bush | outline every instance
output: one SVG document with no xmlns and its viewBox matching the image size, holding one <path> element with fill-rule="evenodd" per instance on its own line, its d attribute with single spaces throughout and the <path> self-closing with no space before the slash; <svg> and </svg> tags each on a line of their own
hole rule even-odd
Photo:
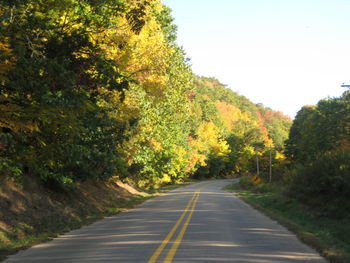
<svg viewBox="0 0 350 263">
<path fill-rule="evenodd" d="M 8 159 L 3 158 L 5 159 L 0 158 L 0 176 L 10 177 L 19 179 L 20 178 L 22 177 L 23 173 L 21 168 L 15 165 L 14 165 L 12 161 Z"/>
<path fill-rule="evenodd" d="M 251 189 L 255 186 L 254 185 L 252 181 L 251 178 L 252 177 L 244 176 L 240 178 L 239 184 L 241 188 L 245 189 L 249 190 L 247 189 Z"/>
<path fill-rule="evenodd" d="M 281 186 L 273 183 L 262 183 L 255 185 L 255 187 L 254 192 L 260 193 L 277 192 L 281 189 Z"/>
<path fill-rule="evenodd" d="M 303 166 L 296 168 L 296 175 L 289 189 L 288 193 L 296 197 L 300 200 L 310 205 L 322 208 L 326 213 L 334 216 L 341 217 L 350 213 L 350 152 L 329 152 L 323 155 L 313 162 Z"/>
</svg>

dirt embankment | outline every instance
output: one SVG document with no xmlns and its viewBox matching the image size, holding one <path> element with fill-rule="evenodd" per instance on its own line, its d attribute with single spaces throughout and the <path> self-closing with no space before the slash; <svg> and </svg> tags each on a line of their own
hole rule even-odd
<svg viewBox="0 0 350 263">
<path fill-rule="evenodd" d="M 121 207 L 125 207 L 128 202 L 141 194 L 135 189 L 113 178 L 107 182 L 99 181 L 89 181 L 77 184 L 73 191 L 63 192 L 50 190 L 34 180 L 25 179 L 26 181 L 19 183 L 12 180 L 0 179 L 0 258 L 7 254 L 12 253 L 16 250 L 36 243 L 56 235 L 59 233 L 78 227 L 90 221 L 108 214 L 118 212 Z"/>
</svg>

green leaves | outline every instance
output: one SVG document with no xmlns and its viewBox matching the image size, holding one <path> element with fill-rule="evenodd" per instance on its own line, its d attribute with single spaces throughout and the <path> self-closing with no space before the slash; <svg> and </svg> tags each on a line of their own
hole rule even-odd
<svg viewBox="0 0 350 263">
<path fill-rule="evenodd" d="M 309 205 L 322 207 L 325 212 L 333 217 L 346 217 L 349 213 L 348 204 L 350 189 L 350 102 L 350 92 L 348 91 L 338 98 L 330 98 L 322 100 L 315 107 L 305 106 L 299 111 L 291 128 L 289 138 L 286 144 L 286 153 L 291 163 L 294 175 L 290 189 L 290 193 Z M 342 205 L 341 209 L 338 209 L 340 203 Z"/>
<path fill-rule="evenodd" d="M 289 158 L 302 163 L 314 160 L 320 154 L 330 151 L 334 151 L 349 150 L 350 139 L 350 107 L 349 92 L 347 91 L 339 98 L 321 100 L 316 107 L 305 106 L 299 111 L 292 126 L 287 144 L 286 151 Z"/>
<path fill-rule="evenodd" d="M 105 104 L 98 103 L 101 98 L 97 91 L 102 85 L 107 89 L 121 91 L 128 87 L 124 80 L 119 82 L 115 81 L 119 74 L 116 67 L 116 62 L 109 59 L 101 48 L 99 43 L 92 38 L 94 32 L 116 26 L 115 22 L 123 5 L 122 1 L 88 1 L 61 0 L 57 1 L 37 1 L 17 2 L 13 5 L 2 3 L 1 21 L 6 21 L 6 27 L 1 28 L 5 38 L 2 47 L 7 53 L 7 57 L 14 57 L 12 65 L 0 72 L 7 75 L 1 80 L 0 109 L 2 113 L 0 119 L 0 134 L 14 134 L 13 139 L 14 151 L 6 151 L 0 159 L 15 167 L 14 162 L 20 163 L 19 168 L 28 176 L 36 176 L 45 181 L 64 187 L 79 179 L 96 178 L 106 178 L 114 175 L 120 170 L 125 170 L 117 150 L 117 145 L 123 138 L 119 122 L 109 117 L 110 108 Z M 1 66 L 8 62 L 1 60 Z"/>
<path fill-rule="evenodd" d="M 226 88 L 215 79 L 194 77 L 184 51 L 176 43 L 176 29 L 169 9 L 158 0 L 104 0 L 100 1 L 82 0 L 28 1 L 1 2 L 0 17 L 0 27 L 2 35 L 0 39 L 0 138 L 11 135 L 11 149 L 0 150 L 0 160 L 7 175 L 35 176 L 55 187 L 67 188 L 77 180 L 107 178 L 111 176 L 132 177 L 142 185 L 147 186 L 178 181 L 205 170 L 205 175 L 212 176 L 248 169 L 249 159 L 252 155 L 249 147 L 254 143 L 267 141 L 267 132 L 274 131 L 272 140 L 277 140 L 282 133 L 273 122 L 276 116 L 271 117 L 271 125 L 266 128 L 255 104 Z"/>
</svg>

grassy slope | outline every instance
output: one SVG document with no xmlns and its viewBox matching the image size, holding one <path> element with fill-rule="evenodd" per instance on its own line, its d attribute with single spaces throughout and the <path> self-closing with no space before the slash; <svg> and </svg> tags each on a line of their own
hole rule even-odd
<svg viewBox="0 0 350 263">
<path fill-rule="evenodd" d="M 265 192 L 261 193 L 250 190 L 244 190 L 237 184 L 225 188 L 229 191 L 234 192 L 245 201 L 254 207 L 280 223 L 296 234 L 298 238 L 318 251 L 322 255 L 332 262 L 350 263 L 350 243 L 348 242 L 350 235 L 350 219 L 338 220 L 324 217 L 319 211 L 310 209 L 310 208 L 301 204 L 295 200 L 288 198 L 279 191 Z"/>
<path fill-rule="evenodd" d="M 12 254 L 19 250 L 53 238 L 62 233 L 79 228 L 84 225 L 91 223 L 106 216 L 118 213 L 132 207 L 161 192 L 173 189 L 175 186 L 164 187 L 151 193 L 140 192 L 127 185 L 121 183 L 117 180 L 112 179 L 106 182 L 100 181 L 92 181 L 79 184 L 74 191 L 64 192 L 51 191 L 34 181 L 21 182 L 21 184 L 12 181 L 1 179 L 0 186 L 0 260 L 4 259 L 7 255 Z"/>
</svg>

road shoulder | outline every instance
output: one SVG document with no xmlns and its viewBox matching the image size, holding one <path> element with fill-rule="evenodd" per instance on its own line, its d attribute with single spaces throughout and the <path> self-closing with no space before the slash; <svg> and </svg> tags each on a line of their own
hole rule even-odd
<svg viewBox="0 0 350 263">
<path fill-rule="evenodd" d="M 292 232 L 304 243 L 318 251 L 320 254 L 331 262 L 350 262 L 350 255 L 346 252 L 350 249 L 350 245 L 329 237 L 329 232 L 335 231 L 333 228 L 335 223 L 339 225 L 340 222 L 323 218 L 321 218 L 319 214 L 315 214 L 306 207 L 295 201 L 287 198 L 278 193 L 256 193 L 252 191 L 241 189 L 237 183 L 226 187 L 223 189 L 232 193 L 256 209 L 282 225 Z"/>
</svg>

